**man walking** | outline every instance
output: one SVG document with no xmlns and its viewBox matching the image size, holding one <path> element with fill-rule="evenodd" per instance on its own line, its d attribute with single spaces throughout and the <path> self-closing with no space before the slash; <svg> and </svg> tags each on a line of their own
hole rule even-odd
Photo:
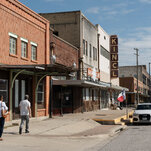
<svg viewBox="0 0 151 151">
<path fill-rule="evenodd" d="M 29 119 L 31 116 L 31 107 L 30 109 L 31 106 L 29 100 L 28 102 L 29 96 L 27 95 L 25 95 L 25 100 L 23 100 L 21 101 L 19 107 L 20 105 L 20 109 L 21 121 L 19 129 L 19 134 L 22 134 L 23 124 L 24 126 L 24 121 L 26 121 L 25 133 L 29 133 Z"/>
</svg>

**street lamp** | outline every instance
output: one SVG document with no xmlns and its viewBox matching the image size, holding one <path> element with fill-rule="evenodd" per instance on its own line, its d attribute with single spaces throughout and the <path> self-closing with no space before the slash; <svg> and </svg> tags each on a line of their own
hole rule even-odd
<svg viewBox="0 0 151 151">
<path fill-rule="evenodd" d="M 138 55 L 139 57 L 138 53 L 139 49 L 138 48 L 134 48 L 135 51 L 136 49 L 136 52 L 135 56 L 136 54 L 136 59 L 137 71 L 137 105 L 139 103 L 139 99 L 138 88 Z"/>
</svg>

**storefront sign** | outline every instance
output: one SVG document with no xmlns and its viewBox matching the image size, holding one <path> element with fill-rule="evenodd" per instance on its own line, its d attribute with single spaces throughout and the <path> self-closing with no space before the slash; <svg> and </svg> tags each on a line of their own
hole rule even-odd
<svg viewBox="0 0 151 151">
<path fill-rule="evenodd" d="M 100 72 L 97 72 L 95 68 L 91 69 L 93 68 L 87 68 L 87 76 L 92 78 L 94 81 L 100 79 Z"/>
<path fill-rule="evenodd" d="M 118 76 L 118 37 L 116 35 L 112 35 L 110 38 L 110 54 L 111 68 L 111 78 L 117 78 Z"/>
</svg>

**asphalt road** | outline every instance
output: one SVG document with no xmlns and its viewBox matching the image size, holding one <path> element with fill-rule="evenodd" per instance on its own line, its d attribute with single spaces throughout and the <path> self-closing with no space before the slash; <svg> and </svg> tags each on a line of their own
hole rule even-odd
<svg viewBox="0 0 151 151">
<path fill-rule="evenodd" d="M 151 151 L 151 125 L 141 125 L 137 126 L 129 126 L 128 129 L 120 133 L 116 136 L 107 141 L 105 146 L 104 144 L 103 148 L 102 146 L 97 146 L 92 150 L 103 151 Z"/>
</svg>

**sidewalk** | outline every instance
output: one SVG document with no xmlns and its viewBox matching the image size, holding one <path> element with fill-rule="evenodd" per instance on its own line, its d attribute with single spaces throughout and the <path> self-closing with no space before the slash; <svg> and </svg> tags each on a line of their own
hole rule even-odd
<svg viewBox="0 0 151 151">
<path fill-rule="evenodd" d="M 89 112 L 80 113 L 72 114 L 66 114 L 62 116 L 64 117 L 56 117 L 50 118 L 46 117 L 40 118 L 31 118 L 30 123 L 30 135 L 52 136 L 88 136 L 105 134 L 109 133 L 113 133 L 113 131 L 119 131 L 117 130 L 123 128 L 123 126 L 119 125 L 103 125 L 97 122 L 104 121 L 108 122 L 107 121 L 111 122 L 112 121 L 113 122 L 108 124 L 119 124 L 114 121 L 120 121 L 122 117 L 126 117 L 126 111 L 125 109 L 121 110 L 101 110 Z M 18 132 L 20 120 L 16 120 L 11 122 L 6 122 L 5 126 L 6 128 L 4 131 L 4 135 L 9 133 L 18 134 Z M 11 124 L 15 125 L 17 126 L 7 127 Z M 132 112 L 131 108 L 130 110 L 129 108 L 129 113 Z"/>
<path fill-rule="evenodd" d="M 99 146 L 99 148 L 105 144 L 111 139 L 115 137 L 113 137 L 117 132 L 126 128 L 126 126 L 122 125 L 103 125 L 97 122 L 92 119 L 99 120 L 114 121 L 115 119 L 119 119 L 125 115 L 126 111 L 124 110 L 100 110 L 96 111 L 82 113 L 72 114 L 66 114 L 61 117 L 56 117 L 50 118 L 46 117 L 36 118 L 30 118 L 30 133 L 28 134 L 24 133 L 21 135 L 18 134 L 20 120 L 16 120 L 11 122 L 6 122 L 3 137 L 4 141 L 0 142 L 1 148 L 5 151 L 11 150 L 12 151 L 42 151 L 40 150 L 49 151 L 63 151 L 61 150 L 70 151 L 83 151 L 94 150 L 93 147 Z M 17 126 L 9 126 L 13 124 Z M 131 112 L 131 110 L 128 111 Z"/>
</svg>

